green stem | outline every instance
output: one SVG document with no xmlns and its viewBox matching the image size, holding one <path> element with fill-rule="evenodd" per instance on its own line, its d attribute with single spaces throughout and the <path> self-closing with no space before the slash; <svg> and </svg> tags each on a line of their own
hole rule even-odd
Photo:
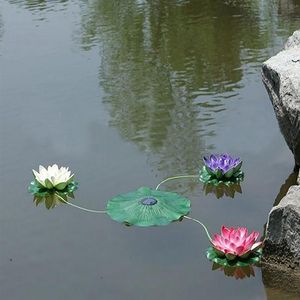
<svg viewBox="0 0 300 300">
<path fill-rule="evenodd" d="M 201 225 L 205 231 L 205 232 L 207 236 L 211 243 L 212 241 L 212 239 L 207 228 L 203 223 L 196 219 L 186 216 L 183 217 L 190 220 L 191 220 Z"/>
<path fill-rule="evenodd" d="M 171 180 L 185 178 L 197 178 L 200 176 L 196 175 L 180 175 L 176 176 L 167 178 L 162 181 L 156 186 L 155 190 L 158 190 L 161 185 L 166 182 Z"/>
<path fill-rule="evenodd" d="M 78 206 L 67 201 L 63 198 L 57 193 L 55 193 L 60 200 L 66 204 L 67 204 L 75 208 L 77 208 L 84 211 L 94 213 L 106 213 L 106 211 L 102 211 L 94 210 L 89 209 Z"/>
</svg>

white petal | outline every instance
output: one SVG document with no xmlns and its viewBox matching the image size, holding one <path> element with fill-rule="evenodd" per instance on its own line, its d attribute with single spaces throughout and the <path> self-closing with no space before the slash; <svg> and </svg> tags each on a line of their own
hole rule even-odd
<svg viewBox="0 0 300 300">
<path fill-rule="evenodd" d="M 39 165 L 39 173 L 43 172 L 41 171 L 46 171 L 45 167 L 44 167 L 41 165 Z"/>
<path fill-rule="evenodd" d="M 40 173 L 39 171 L 40 176 L 45 177 L 47 177 L 48 173 L 46 169 L 44 168 L 45 169 L 41 169 Z"/>
<path fill-rule="evenodd" d="M 63 167 L 61 167 L 60 170 L 60 172 L 64 172 L 62 173 L 67 172 L 67 168 Z"/>
<path fill-rule="evenodd" d="M 34 175 L 34 177 L 38 177 L 40 175 L 37 171 L 36 172 L 33 168 L 32 171 Z"/>
<path fill-rule="evenodd" d="M 36 179 L 41 185 L 45 186 L 45 184 L 43 178 L 42 179 L 39 173 L 37 173 L 34 169 L 33 172 L 35 177 L 35 181 Z"/>
<path fill-rule="evenodd" d="M 57 185 L 58 184 L 62 182 L 66 182 L 65 181 L 63 174 L 61 174 L 57 176 L 55 181 Z"/>
</svg>

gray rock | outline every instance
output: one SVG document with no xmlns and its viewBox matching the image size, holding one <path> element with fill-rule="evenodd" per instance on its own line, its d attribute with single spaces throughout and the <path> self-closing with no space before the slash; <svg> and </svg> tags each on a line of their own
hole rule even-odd
<svg viewBox="0 0 300 300">
<path fill-rule="evenodd" d="M 267 90 L 273 106 L 279 125 L 281 131 L 290 149 L 294 153 L 295 162 L 298 167 L 300 166 L 300 95 L 300 30 L 295 32 L 288 40 L 283 51 L 280 52 L 262 64 L 262 78 Z"/>
<path fill-rule="evenodd" d="M 281 264 L 291 268 L 295 268 L 300 269 L 300 186 L 296 185 L 291 186 L 287 194 L 276 207 L 275 205 L 269 214 L 269 215 L 263 252 L 263 261 L 272 264 Z"/>
<path fill-rule="evenodd" d="M 300 30 L 298 30 L 294 32 L 292 36 L 289 37 L 284 47 L 284 50 L 288 50 L 294 48 L 298 48 L 300 45 Z"/>
</svg>

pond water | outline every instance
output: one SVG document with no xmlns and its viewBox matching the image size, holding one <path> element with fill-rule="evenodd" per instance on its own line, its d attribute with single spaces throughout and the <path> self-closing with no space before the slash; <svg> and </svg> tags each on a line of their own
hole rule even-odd
<svg viewBox="0 0 300 300">
<path fill-rule="evenodd" d="M 244 164 L 245 180 L 232 197 L 204 189 L 196 180 L 185 179 L 165 184 L 162 189 L 174 191 L 192 199 L 192 211 L 190 215 L 203 221 L 211 232 L 218 232 L 221 225 L 244 226 L 263 232 L 269 210 L 284 194 L 289 184 L 295 182 L 292 156 L 281 135 L 267 94 L 261 82 L 260 70 L 262 62 L 280 50 L 288 36 L 300 26 L 300 1 L 232 0 L 127 0 L 81 0 L 3 0 L 0 4 L 0 177 L 1 199 L 0 222 L 0 286 L 1 300 L 28 299 L 131 299 L 299 299 L 300 295 L 284 286 L 275 286 L 270 275 L 256 267 L 242 280 L 220 270 L 212 270 L 212 263 L 204 256 L 209 243 L 201 227 L 188 220 L 166 226 L 149 228 L 127 227 L 113 221 L 108 216 L 88 213 L 63 205 L 48 210 L 43 203 L 36 207 L 26 189 L 32 178 L 31 169 L 54 163 L 71 167 L 81 185 L 72 203 L 94 209 L 105 209 L 107 200 L 120 193 L 125 193 L 142 186 L 154 187 L 165 177 L 181 174 L 198 174 L 203 154 L 226 152 L 242 157 Z"/>
</svg>

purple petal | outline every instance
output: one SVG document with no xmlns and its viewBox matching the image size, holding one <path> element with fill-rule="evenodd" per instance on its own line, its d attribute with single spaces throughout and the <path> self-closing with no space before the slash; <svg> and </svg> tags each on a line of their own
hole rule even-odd
<svg viewBox="0 0 300 300">
<path fill-rule="evenodd" d="M 212 154 L 210 157 L 210 161 L 213 163 L 217 163 L 218 161 L 218 157 L 216 155 Z"/>
</svg>

